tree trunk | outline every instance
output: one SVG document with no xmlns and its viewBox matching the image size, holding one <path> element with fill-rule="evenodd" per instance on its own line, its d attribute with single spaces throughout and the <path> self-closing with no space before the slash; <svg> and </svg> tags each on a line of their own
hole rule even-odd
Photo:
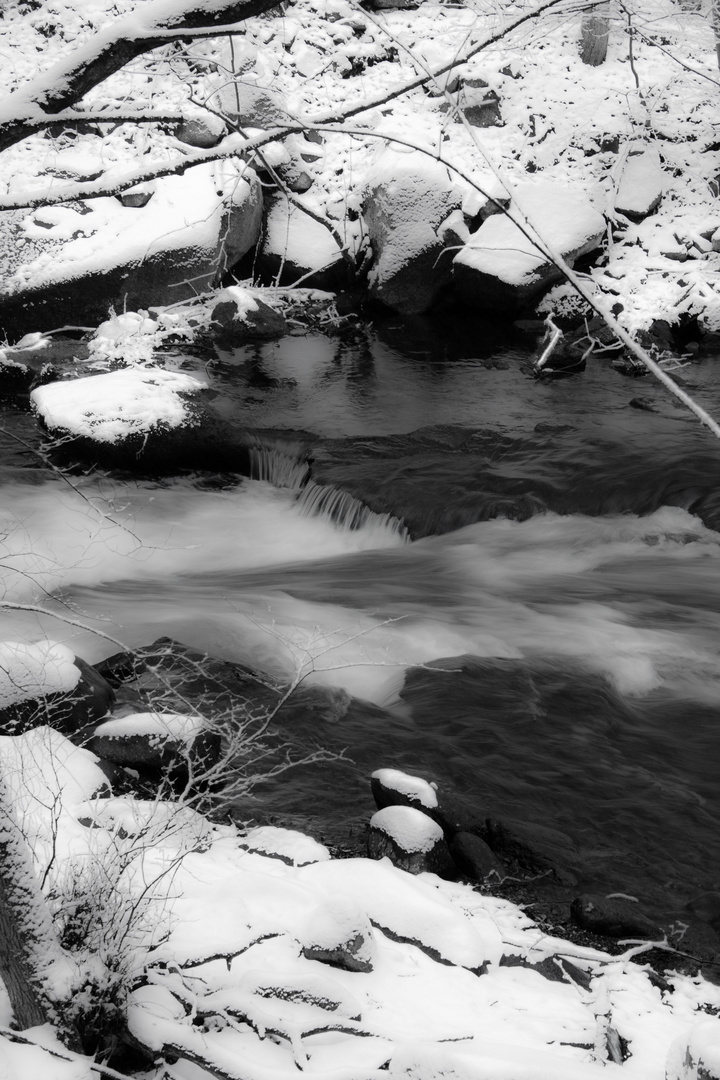
<svg viewBox="0 0 720 1080">
<path fill-rule="evenodd" d="M 715 39 L 717 60 L 719 69 L 720 69 L 720 0 L 712 0 L 711 17 Z"/>
<path fill-rule="evenodd" d="M 49 911 L 33 866 L 30 850 L 13 814 L 13 809 L 4 783 L 0 777 L 0 976 L 6 987 L 12 1008 L 14 1024 L 20 1030 L 50 1022 L 58 1026 L 58 1019 L 47 989 L 47 979 L 55 960 L 63 961 L 64 956 L 54 929 Z M 79 1044 L 77 1032 L 60 1024 L 59 1034 L 68 1045 Z"/>
<path fill-rule="evenodd" d="M 606 60 L 609 33 L 610 11 L 609 0 L 597 4 L 583 16 L 581 27 L 580 50 L 580 57 L 583 63 L 590 66 L 599 66 Z M 719 4 L 720 0 L 713 0 Z"/>
</svg>

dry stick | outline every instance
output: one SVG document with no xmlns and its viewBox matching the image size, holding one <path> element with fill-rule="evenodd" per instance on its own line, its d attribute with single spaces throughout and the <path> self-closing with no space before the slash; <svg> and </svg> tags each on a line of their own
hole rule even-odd
<svg viewBox="0 0 720 1080">
<path fill-rule="evenodd" d="M 0 1037 L 6 1038 L 11 1041 L 41 1049 L 52 1056 L 61 1060 L 82 1065 L 87 1068 L 110 1080 L 132 1080 L 127 1074 L 121 1073 L 107 1066 L 94 1062 L 82 1055 L 71 1055 L 67 1051 L 61 1052 L 54 1048 L 45 1046 L 41 1043 L 8 1028 L 0 1027 Z"/>
<path fill-rule="evenodd" d="M 691 411 L 720 440 L 720 426 L 709 413 L 694 401 L 631 336 L 588 288 L 559 252 L 555 252 L 543 238 L 521 207 L 517 205 L 517 211 L 521 216 L 521 221 L 507 208 L 496 203 L 504 214 L 511 220 L 540 252 L 545 255 L 623 343 L 659 381 Z M 458 114 L 474 145 L 500 183 L 507 187 L 507 179 L 490 159 L 480 143 L 476 131 L 458 109 Z M 414 63 L 427 72 L 423 63 L 378 20 L 364 12 L 366 17 L 409 54 Z M 415 147 L 435 160 L 441 160 L 446 166 L 461 175 L 450 163 L 421 148 Z M 456 104 L 445 87 L 442 93 L 454 109 Z M 464 176 L 476 189 L 485 194 L 476 182 Z M 434 78 L 429 72 L 426 78 Z"/>
</svg>

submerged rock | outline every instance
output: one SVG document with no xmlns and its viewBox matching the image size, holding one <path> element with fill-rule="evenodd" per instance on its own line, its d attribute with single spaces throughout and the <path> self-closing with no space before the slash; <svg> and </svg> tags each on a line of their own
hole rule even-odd
<svg viewBox="0 0 720 1080">
<path fill-rule="evenodd" d="M 595 934 L 616 938 L 637 938 L 645 940 L 662 939 L 663 931 L 647 917 L 635 903 L 626 899 L 596 894 L 582 894 L 573 901 L 571 907 L 571 916 L 576 925 Z"/>
</svg>

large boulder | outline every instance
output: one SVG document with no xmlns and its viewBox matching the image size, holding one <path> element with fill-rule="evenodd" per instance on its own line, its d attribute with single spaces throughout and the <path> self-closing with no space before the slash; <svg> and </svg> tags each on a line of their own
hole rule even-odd
<svg viewBox="0 0 720 1080">
<path fill-rule="evenodd" d="M 102 197 L 30 211 L 0 212 L 0 251 L 2 255 L 0 298 L 3 331 L 9 338 L 28 328 L 43 330 L 66 325 L 69 311 L 77 324 L 97 323 L 107 316 L 110 306 L 119 310 L 177 303 L 211 287 L 226 269 L 233 267 L 256 243 L 261 230 L 262 192 L 254 171 L 230 161 L 198 165 L 181 175 L 154 180 L 150 199 L 142 205 L 125 206 L 118 197 Z"/>
<path fill-rule="evenodd" d="M 49 726 L 66 733 L 70 733 L 106 715 L 114 700 L 114 691 L 101 675 L 64 645 L 50 641 L 33 642 L 0 642 L 0 734 L 15 735 L 40 726 Z"/>
<path fill-rule="evenodd" d="M 497 214 L 487 218 L 455 257 L 453 266 L 456 288 L 462 300 L 477 309 L 514 315 L 529 307 L 562 275 L 549 257 L 539 249 L 509 217 Z M 577 258 L 596 249 L 605 235 L 605 220 L 584 193 L 568 186 L 542 180 L 517 186 L 513 195 L 511 210 L 525 216 L 552 251 L 557 252 L 572 266 Z"/>
<path fill-rule="evenodd" d="M 406 153 L 387 148 L 378 158 L 367 181 L 363 204 L 363 213 L 374 254 L 374 261 L 369 280 L 369 295 L 405 315 L 420 314 L 430 308 L 443 286 L 449 283 L 451 276 L 451 256 L 442 252 L 463 239 L 456 230 L 462 231 L 462 216 L 458 215 L 462 202 L 462 193 L 454 186 L 447 169 L 443 164 L 418 152 Z"/>
</svg>

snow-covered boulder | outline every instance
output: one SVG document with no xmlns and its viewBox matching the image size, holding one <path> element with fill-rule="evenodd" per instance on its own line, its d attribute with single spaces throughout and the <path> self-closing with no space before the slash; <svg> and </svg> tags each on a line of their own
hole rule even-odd
<svg viewBox="0 0 720 1080">
<path fill-rule="evenodd" d="M 662 199 L 665 181 L 663 169 L 659 153 L 655 146 L 642 142 L 631 145 L 623 163 L 618 180 L 615 201 L 615 211 L 635 222 L 639 222 L 657 209 Z"/>
<path fill-rule="evenodd" d="M 202 762 L 209 766 L 218 759 L 220 751 L 220 736 L 213 739 L 203 718 L 197 715 L 148 711 L 112 717 L 95 727 L 93 734 L 83 742 L 86 748 L 99 757 L 114 764 L 149 770 L 163 769 L 192 760 L 196 763 Z"/>
<path fill-rule="evenodd" d="M 211 327 L 215 338 L 224 347 L 239 346 L 253 340 L 265 340 L 283 336 L 287 331 L 287 324 L 283 316 L 261 300 L 252 296 L 248 290 L 237 286 L 232 286 L 222 290 L 218 297 L 218 302 L 211 312 Z"/>
<path fill-rule="evenodd" d="M 106 715 L 114 699 L 113 689 L 96 671 L 64 645 L 49 640 L 32 643 L 7 641 L 0 643 L 0 731 L 4 734 L 15 734 L 41 726 L 49 726 L 65 732 L 71 732 Z"/>
<path fill-rule="evenodd" d="M 0 294 L 6 333 L 17 327 L 47 329 L 65 325 L 71 311 L 73 323 L 86 324 L 103 320 L 112 306 L 119 310 L 177 303 L 211 287 L 223 272 L 237 263 L 257 242 L 261 227 L 262 191 L 253 170 L 228 161 L 198 165 L 182 174 L 155 180 L 151 199 L 143 206 L 124 206 L 118 197 L 108 196 L 30 211 L 12 211 L 0 214 L 0 251 L 2 255 Z"/>
<path fill-rule="evenodd" d="M 562 276 L 549 257 L 540 250 L 508 216 L 496 214 L 488 218 L 455 257 L 453 267 L 456 287 L 464 302 L 482 310 L 514 314 L 529 306 L 554 282 Z M 580 256 L 597 249 L 605 234 L 605 220 L 584 193 L 568 186 L 543 180 L 518 186 L 513 195 L 510 211 L 529 221 L 551 251 L 560 255 L 571 265 Z"/>
<path fill-rule="evenodd" d="M 445 841 L 442 828 L 424 813 L 411 807 L 395 805 L 380 810 L 371 818 L 367 845 L 370 858 L 377 859 L 388 857 L 394 865 L 412 874 L 428 872 L 451 878 L 456 876 L 456 868 Z"/>
<path fill-rule="evenodd" d="M 454 186 L 446 166 L 419 152 L 408 153 L 388 148 L 379 155 L 366 182 L 363 204 L 363 214 L 374 254 L 374 261 L 369 280 L 369 295 L 403 314 L 418 314 L 427 311 L 451 276 L 451 256 L 443 253 L 445 248 L 459 242 L 457 233 L 445 224 L 462 205 L 462 193 Z"/>
<path fill-rule="evenodd" d="M 303 286 L 333 291 L 343 287 L 347 281 L 347 267 L 337 240 L 329 228 L 306 214 L 283 196 L 278 196 L 268 205 L 263 244 L 258 261 L 258 268 L 263 281 L 274 282 L 279 279 L 281 284 L 292 285 L 301 282 Z"/>
</svg>

